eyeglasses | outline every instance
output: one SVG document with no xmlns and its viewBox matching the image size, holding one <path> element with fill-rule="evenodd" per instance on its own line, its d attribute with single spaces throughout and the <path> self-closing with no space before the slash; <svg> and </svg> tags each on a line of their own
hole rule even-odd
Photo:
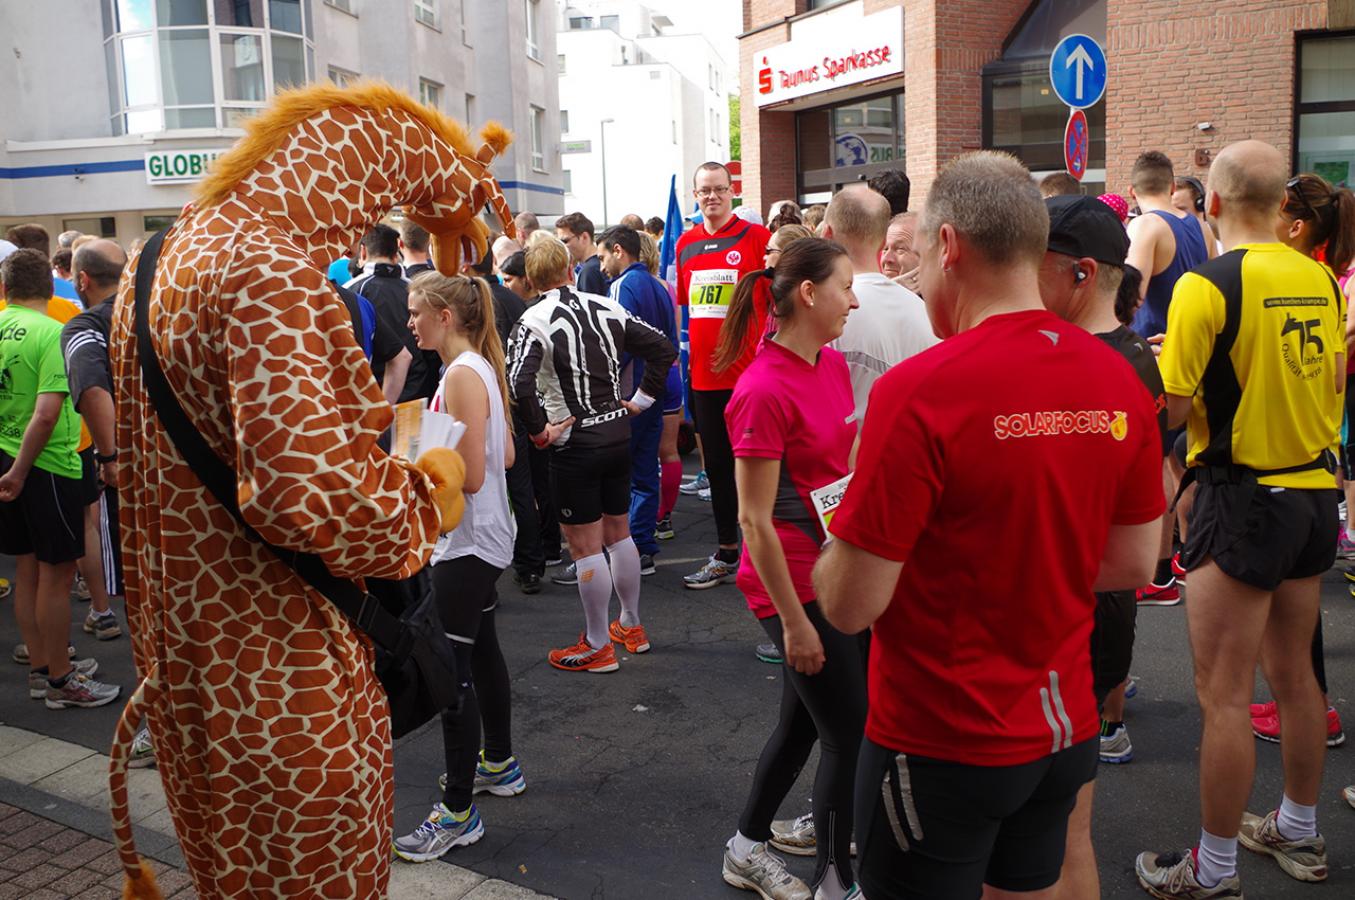
<svg viewBox="0 0 1355 900">
<path fill-rule="evenodd" d="M 1287 201 L 1289 193 L 1297 196 L 1300 201 L 1311 217 L 1313 223 L 1320 223 L 1320 216 L 1311 204 L 1301 189 L 1302 176 L 1297 176 L 1286 183 Z M 1301 218 L 1297 216 L 1293 218 Z"/>
<path fill-rule="evenodd" d="M 732 188 L 728 185 L 712 188 L 695 190 L 694 192 L 697 197 L 711 197 L 720 196 L 729 193 Z"/>
</svg>

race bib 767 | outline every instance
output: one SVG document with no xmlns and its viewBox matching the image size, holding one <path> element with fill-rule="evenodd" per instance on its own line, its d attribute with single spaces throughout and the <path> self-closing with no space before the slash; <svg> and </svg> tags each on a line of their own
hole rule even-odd
<svg viewBox="0 0 1355 900">
<path fill-rule="evenodd" d="M 725 318 L 733 299 L 738 278 L 738 271 L 734 269 L 715 269 L 693 271 L 690 278 L 688 301 L 690 318 Z"/>
</svg>

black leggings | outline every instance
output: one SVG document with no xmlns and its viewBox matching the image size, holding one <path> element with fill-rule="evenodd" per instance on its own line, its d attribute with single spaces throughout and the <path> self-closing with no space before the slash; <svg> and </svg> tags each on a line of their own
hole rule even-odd
<svg viewBox="0 0 1355 900">
<path fill-rule="evenodd" d="M 442 802 L 454 813 L 470 808 L 483 722 L 485 758 L 498 763 L 511 757 L 511 695 L 508 671 L 497 640 L 494 611 L 498 601 L 495 583 L 503 570 L 471 555 L 433 565 L 432 578 L 440 617 L 446 633 L 453 640 L 464 703 L 459 714 L 444 710 L 442 718 L 447 784 Z"/>
<path fill-rule="evenodd" d="M 817 838 L 816 865 L 811 886 L 817 887 L 832 865 L 844 887 L 854 883 L 849 852 L 853 822 L 853 796 L 856 765 L 866 717 L 867 697 L 865 662 L 867 634 L 848 636 L 828 625 L 815 601 L 803 607 L 823 643 L 825 662 L 818 675 L 806 676 L 783 664 L 784 679 L 779 722 L 763 749 L 755 773 L 754 782 L 739 823 L 739 831 L 750 840 L 765 841 L 771 836 L 770 822 L 795 782 L 817 739 L 820 745 L 820 759 L 814 782 L 812 810 Z M 776 616 L 759 620 L 769 636 L 784 655 L 782 621 Z"/>
<path fill-rule="evenodd" d="M 716 523 L 718 543 L 722 546 L 735 546 L 739 543 L 738 524 L 738 505 L 735 481 L 734 457 L 725 419 L 725 409 L 732 395 L 732 390 L 693 390 L 691 394 L 693 418 L 701 438 L 704 467 L 710 485 L 712 509 Z"/>
</svg>

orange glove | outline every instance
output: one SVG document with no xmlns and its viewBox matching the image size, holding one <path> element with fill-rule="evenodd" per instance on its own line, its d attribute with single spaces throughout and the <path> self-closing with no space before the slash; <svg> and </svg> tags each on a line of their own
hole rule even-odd
<svg viewBox="0 0 1355 900">
<path fill-rule="evenodd" d="M 439 509 L 441 517 L 441 534 L 453 531 L 460 522 L 464 512 L 464 498 L 462 491 L 465 474 L 465 465 L 463 459 L 456 451 L 446 448 L 435 448 L 423 453 L 414 465 L 428 477 L 433 485 L 432 497 Z"/>
</svg>

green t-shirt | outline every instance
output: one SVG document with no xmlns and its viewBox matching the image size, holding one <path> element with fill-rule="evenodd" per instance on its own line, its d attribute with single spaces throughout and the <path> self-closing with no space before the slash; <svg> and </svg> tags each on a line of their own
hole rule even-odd
<svg viewBox="0 0 1355 900">
<path fill-rule="evenodd" d="M 0 450 L 17 457 L 27 427 L 34 413 L 39 392 L 68 394 L 68 385 L 60 344 L 61 324 L 42 313 L 11 302 L 0 314 Z M 80 435 L 80 420 L 68 398 L 64 396 L 60 415 L 49 440 L 35 460 L 36 467 L 63 477 L 78 479 L 82 477 L 82 466 L 77 451 Z"/>
</svg>

